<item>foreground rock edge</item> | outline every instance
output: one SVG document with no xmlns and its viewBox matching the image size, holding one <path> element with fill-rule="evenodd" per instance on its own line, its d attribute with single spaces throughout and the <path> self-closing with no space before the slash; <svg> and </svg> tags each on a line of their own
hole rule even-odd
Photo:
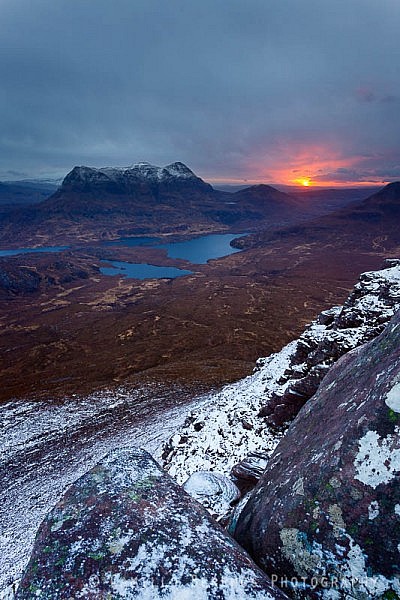
<svg viewBox="0 0 400 600">
<path fill-rule="evenodd" d="M 285 598 L 233 539 L 215 523 L 205 509 L 194 500 L 164 472 L 146 451 L 135 448 L 123 448 L 109 453 L 91 470 L 73 484 L 43 522 L 37 535 L 31 558 L 21 581 L 16 598 L 21 599 L 45 598 L 54 600 L 68 598 L 104 599 L 108 598 L 173 599 L 194 599 Z"/>
</svg>

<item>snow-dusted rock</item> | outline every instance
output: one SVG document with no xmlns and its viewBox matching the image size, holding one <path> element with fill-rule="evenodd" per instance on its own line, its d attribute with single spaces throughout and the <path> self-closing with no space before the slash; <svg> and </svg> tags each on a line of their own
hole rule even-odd
<svg viewBox="0 0 400 600">
<path fill-rule="evenodd" d="M 110 192 L 117 191 L 132 190 L 132 186 L 149 185 L 161 186 L 170 184 L 199 185 L 205 189 L 211 189 L 211 185 L 207 184 L 184 164 L 179 161 L 163 167 L 156 166 L 146 162 L 139 162 L 127 167 L 110 167 L 96 168 L 84 166 L 76 166 L 64 179 L 62 185 L 62 189 L 73 189 L 83 191 L 91 189 L 103 189 Z"/>
<path fill-rule="evenodd" d="M 183 484 L 183 488 L 193 497 L 200 502 L 204 507 L 214 509 L 220 515 L 229 511 L 234 503 L 240 498 L 240 491 L 237 486 L 233 483 L 231 479 L 224 475 L 218 473 L 207 471 L 198 471 L 190 476 L 187 481 Z"/>
<path fill-rule="evenodd" d="M 278 353 L 259 360 L 254 374 L 236 383 L 226 386 L 218 393 L 211 396 L 206 404 L 190 415 L 183 426 L 165 445 L 163 451 L 164 466 L 181 484 L 193 473 L 199 470 L 215 471 L 228 475 L 233 467 L 252 453 L 261 452 L 265 461 L 282 437 L 283 431 L 308 399 L 315 393 L 324 377 L 334 363 L 345 353 L 376 337 L 383 329 L 400 305 L 400 260 L 387 260 L 386 268 L 379 271 L 364 273 L 343 306 L 322 312 L 298 339 L 289 344 Z M 246 487 L 248 480 L 245 475 L 241 488 Z M 235 469 L 235 476 L 240 476 L 240 469 Z"/>
<path fill-rule="evenodd" d="M 40 527 L 31 558 L 17 593 L 17 599 L 76 600 L 136 599 L 141 600 L 212 600 L 272 599 L 285 597 L 280 591 L 273 587 L 266 576 L 230 536 L 212 520 L 207 511 L 194 500 L 163 471 L 147 452 L 134 448 L 111 451 L 90 471 L 73 484 L 62 499 L 48 515 Z"/>
<path fill-rule="evenodd" d="M 347 599 L 398 598 L 400 593 L 400 310 L 381 335 L 371 342 L 347 354 L 331 369 L 314 397 L 304 406 L 269 460 L 265 473 L 240 513 L 236 512 L 230 527 L 236 538 L 268 573 L 277 575 L 279 582 L 290 580 L 298 584 L 294 596 L 300 598 Z"/>
<path fill-rule="evenodd" d="M 321 313 L 315 322 L 311 324 L 299 338 L 296 350 L 290 361 L 290 367 L 284 377 L 288 380 L 288 384 L 275 394 L 270 394 L 260 413 L 261 416 L 267 417 L 267 423 L 279 427 L 292 420 L 307 400 L 312 397 L 332 365 L 343 355 L 350 350 L 374 338 L 381 333 L 394 313 L 400 306 L 400 260 L 388 260 L 388 267 L 380 271 L 363 273 L 343 307 L 336 307 Z"/>
<path fill-rule="evenodd" d="M 164 446 L 162 455 L 168 472 L 182 484 L 191 474 L 199 470 L 213 471 L 229 474 L 232 467 L 250 452 L 260 450 L 272 452 L 281 436 L 282 432 L 273 432 L 258 415 L 263 403 L 263 396 L 266 385 L 272 390 L 281 388 L 278 381 L 289 366 L 289 361 L 297 343 L 293 342 L 287 346 L 279 353 L 271 355 L 264 363 L 265 368 L 246 378 L 223 388 L 220 392 L 210 397 L 200 410 L 191 412 L 182 428 L 177 431 Z"/>
</svg>

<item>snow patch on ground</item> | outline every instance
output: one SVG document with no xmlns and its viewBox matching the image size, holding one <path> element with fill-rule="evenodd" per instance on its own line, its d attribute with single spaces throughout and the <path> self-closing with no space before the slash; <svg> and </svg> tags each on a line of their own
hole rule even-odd
<svg viewBox="0 0 400 600">
<path fill-rule="evenodd" d="M 189 404 L 181 404 L 168 410 L 161 410 L 164 400 L 163 391 L 156 386 L 134 390 L 121 390 L 92 395 L 84 398 L 76 397 L 65 401 L 62 405 L 39 402 L 10 402 L 0 407 L 0 476 L 2 483 L 0 493 L 0 599 L 13 598 L 11 584 L 19 579 L 30 555 L 37 529 L 48 511 L 54 506 L 69 486 L 90 469 L 106 454 L 116 448 L 126 446 L 140 446 L 154 455 L 160 454 L 160 447 L 184 421 L 187 414 L 194 406 L 201 406 L 205 398 L 194 398 Z M 146 399 L 152 400 L 151 411 Z M 154 398 L 158 408 L 154 410 Z"/>
<path fill-rule="evenodd" d="M 355 478 L 365 484 L 375 488 L 382 483 L 387 483 L 396 477 L 400 470 L 400 448 L 395 447 L 398 443 L 400 432 L 400 427 L 396 427 L 394 435 L 389 435 L 385 438 L 381 438 L 376 431 L 368 431 L 359 441 L 359 449 L 355 459 L 354 465 L 356 471 Z"/>
<path fill-rule="evenodd" d="M 263 368 L 252 375 L 236 383 L 224 387 L 219 393 L 210 396 L 200 410 L 190 413 L 185 424 L 170 440 L 171 449 L 165 460 L 168 472 L 181 484 L 193 473 L 200 470 L 207 471 L 218 471 L 228 475 L 233 466 L 253 450 L 261 449 L 272 453 L 283 434 L 273 432 L 264 426 L 258 415 L 263 403 L 265 388 L 276 390 L 283 388 L 277 382 L 289 365 L 289 360 L 297 342 L 292 342 L 281 351 L 264 360 Z"/>
<path fill-rule="evenodd" d="M 396 383 L 388 393 L 385 400 L 386 405 L 392 410 L 398 413 L 400 413 L 400 383 Z"/>
<path fill-rule="evenodd" d="M 378 501 L 373 501 L 368 507 L 368 515 L 370 520 L 374 520 L 378 515 L 379 517 L 379 506 Z"/>
</svg>

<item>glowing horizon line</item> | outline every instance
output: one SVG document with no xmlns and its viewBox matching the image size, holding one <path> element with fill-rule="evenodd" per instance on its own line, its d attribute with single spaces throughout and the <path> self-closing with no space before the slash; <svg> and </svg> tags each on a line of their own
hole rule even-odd
<svg viewBox="0 0 400 600">
<path fill-rule="evenodd" d="M 250 187 L 256 185 L 284 186 L 289 187 L 297 187 L 302 188 L 307 187 L 307 189 L 333 187 L 376 187 L 388 185 L 392 181 L 316 181 L 310 178 L 310 186 L 305 186 L 300 183 L 300 178 L 296 181 L 277 181 L 254 179 L 242 179 L 228 178 L 204 177 L 204 180 L 215 185 L 221 184 Z"/>
</svg>

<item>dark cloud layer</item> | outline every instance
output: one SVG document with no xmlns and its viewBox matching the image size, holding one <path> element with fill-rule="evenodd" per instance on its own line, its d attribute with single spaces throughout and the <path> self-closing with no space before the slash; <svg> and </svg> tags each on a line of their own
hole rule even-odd
<svg viewBox="0 0 400 600">
<path fill-rule="evenodd" d="M 400 47 L 398 40 L 400 5 L 399 0 L 115 0 L 1 0 L 0 7 L 0 127 L 1 179 L 14 171 L 28 176 L 67 172 L 74 164 L 125 165 L 144 159 L 161 165 L 180 159 L 208 179 L 285 181 L 304 175 L 319 181 L 376 181 L 400 179 Z"/>
</svg>

